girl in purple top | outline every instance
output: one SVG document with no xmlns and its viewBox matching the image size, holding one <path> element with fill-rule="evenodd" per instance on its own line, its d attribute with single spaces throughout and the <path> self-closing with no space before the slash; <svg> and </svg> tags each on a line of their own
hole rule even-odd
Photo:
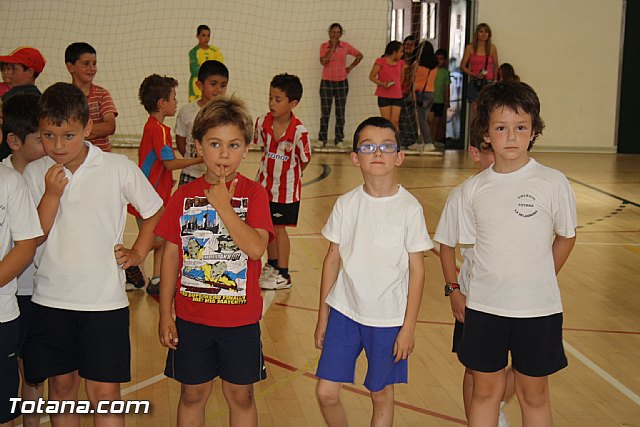
<svg viewBox="0 0 640 427">
<path fill-rule="evenodd" d="M 475 98 L 484 84 L 487 84 L 495 80 L 497 76 L 498 60 L 497 50 L 491 41 L 491 30 L 488 24 L 484 23 L 480 23 L 476 28 L 472 42 L 466 46 L 461 63 L 461 70 L 470 77 L 470 83 L 468 87 L 468 101 L 474 103 L 474 112 L 475 110 Z"/>
<path fill-rule="evenodd" d="M 402 93 L 401 84 L 404 78 L 404 62 L 400 59 L 403 55 L 402 43 L 398 41 L 393 41 L 387 44 L 384 54 L 381 58 L 376 59 L 369 76 L 370 80 L 377 85 L 375 94 L 378 98 L 378 104 L 381 116 L 391 121 L 397 129 L 402 103 Z"/>
</svg>

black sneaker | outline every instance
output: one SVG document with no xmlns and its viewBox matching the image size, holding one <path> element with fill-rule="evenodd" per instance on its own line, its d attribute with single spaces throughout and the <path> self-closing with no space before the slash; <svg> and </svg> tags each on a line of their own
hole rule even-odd
<svg viewBox="0 0 640 427">
<path fill-rule="evenodd" d="M 126 284 L 132 284 L 135 288 L 139 289 L 145 286 L 145 279 L 139 267 L 137 266 L 131 266 L 125 270 L 126 280 Z"/>
<path fill-rule="evenodd" d="M 146 291 L 150 296 L 159 296 L 160 291 L 159 286 L 160 279 L 156 277 L 157 278 L 151 278 L 148 283 Z"/>
</svg>

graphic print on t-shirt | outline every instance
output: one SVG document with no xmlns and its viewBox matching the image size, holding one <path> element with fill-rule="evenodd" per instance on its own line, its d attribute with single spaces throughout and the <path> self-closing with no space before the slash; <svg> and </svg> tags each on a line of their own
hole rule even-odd
<svg viewBox="0 0 640 427">
<path fill-rule="evenodd" d="M 183 264 L 180 293 L 194 302 L 200 302 L 212 304 L 246 304 L 246 276 L 248 260 L 248 256 L 236 246 L 216 211 L 209 203 L 206 197 L 197 197 L 184 199 L 183 213 L 180 219 L 182 247 L 183 253 Z M 246 220 L 248 198 L 232 198 L 231 204 L 235 211 L 242 220 Z"/>
</svg>

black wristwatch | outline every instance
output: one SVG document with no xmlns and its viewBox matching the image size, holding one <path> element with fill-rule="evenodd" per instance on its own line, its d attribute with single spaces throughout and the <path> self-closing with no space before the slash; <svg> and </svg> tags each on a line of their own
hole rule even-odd
<svg viewBox="0 0 640 427">
<path fill-rule="evenodd" d="M 460 285 L 457 283 L 446 283 L 444 287 L 444 293 L 447 298 L 453 291 L 457 289 L 459 290 L 460 289 Z"/>
</svg>

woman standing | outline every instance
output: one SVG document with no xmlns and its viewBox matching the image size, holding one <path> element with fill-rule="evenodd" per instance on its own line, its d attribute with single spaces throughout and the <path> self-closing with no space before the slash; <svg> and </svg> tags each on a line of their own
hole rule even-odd
<svg viewBox="0 0 640 427">
<path fill-rule="evenodd" d="M 430 42 L 426 40 L 420 43 L 417 67 L 414 74 L 414 91 L 417 117 L 420 131 L 421 143 L 416 143 L 409 146 L 410 149 L 425 151 L 434 151 L 435 147 L 432 141 L 428 119 L 428 115 L 434 100 L 435 84 L 436 76 L 438 72 L 438 63 L 435 56 L 433 47 Z"/>
<path fill-rule="evenodd" d="M 322 43 L 320 49 L 320 62 L 323 66 L 322 78 L 320 86 L 321 110 L 320 130 L 316 147 L 321 148 L 326 144 L 328 137 L 328 127 L 333 99 L 335 99 L 336 110 L 335 137 L 335 143 L 337 147 L 343 147 L 346 99 L 349 88 L 347 77 L 349 73 L 363 58 L 362 53 L 349 44 L 340 40 L 343 30 L 339 23 L 333 23 L 329 28 L 329 41 Z M 350 65 L 346 66 L 346 55 L 356 57 Z"/>
<path fill-rule="evenodd" d="M 496 79 L 497 75 L 498 60 L 497 49 L 491 42 L 491 30 L 488 24 L 484 23 L 477 24 L 472 43 L 466 46 L 461 63 L 461 70 L 470 77 L 470 83 L 468 87 L 468 101 L 474 103 L 474 112 L 475 110 L 475 100 L 482 87 L 490 83 Z"/>
<path fill-rule="evenodd" d="M 401 84 L 404 78 L 404 62 L 402 61 L 403 51 L 402 43 L 395 41 L 391 41 L 387 45 L 383 56 L 375 60 L 369 77 L 371 81 L 377 85 L 375 94 L 378 98 L 378 104 L 381 116 L 391 121 L 397 129 L 399 120 L 400 113 L 403 102 Z"/>
</svg>

